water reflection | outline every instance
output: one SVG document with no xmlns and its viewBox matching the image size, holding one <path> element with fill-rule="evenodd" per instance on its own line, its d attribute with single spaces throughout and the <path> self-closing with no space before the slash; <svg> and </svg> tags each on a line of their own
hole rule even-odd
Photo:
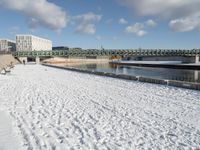
<svg viewBox="0 0 200 150">
<path fill-rule="evenodd" d="M 127 68 L 125 67 L 123 67 L 122 70 L 123 74 L 128 74 Z"/>
<path fill-rule="evenodd" d="M 195 70 L 194 73 L 194 80 L 197 81 L 198 81 L 199 77 L 199 71 Z"/>
<path fill-rule="evenodd" d="M 97 68 L 97 64 L 85 64 L 87 69 L 95 70 Z"/>
<path fill-rule="evenodd" d="M 196 70 L 188 70 L 178 69 L 160 68 L 141 67 L 133 66 L 124 66 L 113 64 L 109 64 L 107 63 L 103 64 L 99 63 L 97 64 L 93 63 L 95 64 L 86 64 L 76 65 L 73 67 L 79 68 L 91 70 L 95 70 L 99 71 L 108 72 L 119 74 L 124 74 L 136 76 L 150 77 L 154 78 L 163 79 L 175 80 L 192 82 L 196 82 L 200 83 L 200 71 Z"/>
</svg>

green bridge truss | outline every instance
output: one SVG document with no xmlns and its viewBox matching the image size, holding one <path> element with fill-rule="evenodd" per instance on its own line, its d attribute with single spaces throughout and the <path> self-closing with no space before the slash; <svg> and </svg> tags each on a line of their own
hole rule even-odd
<svg viewBox="0 0 200 150">
<path fill-rule="evenodd" d="M 98 50 L 94 49 L 80 50 L 75 50 L 71 49 L 69 50 L 65 50 L 47 51 L 22 51 L 12 52 L 13 56 L 18 57 L 56 57 L 54 56 L 63 57 L 80 57 L 99 56 L 119 57 L 138 56 L 193 56 L 200 55 L 200 49 L 186 50 L 176 50 L 158 49 L 146 49 L 128 50 Z"/>
</svg>

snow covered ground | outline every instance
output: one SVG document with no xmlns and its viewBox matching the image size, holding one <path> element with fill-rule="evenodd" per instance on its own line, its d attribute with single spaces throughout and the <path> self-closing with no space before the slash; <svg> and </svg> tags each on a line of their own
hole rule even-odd
<svg viewBox="0 0 200 150">
<path fill-rule="evenodd" d="M 0 123 L 4 120 L 8 120 L 4 123 L 11 126 L 0 125 L 0 142 L 9 145 L 17 145 L 13 149 L 33 149 L 37 150 L 44 149 L 84 149 L 82 150 L 93 149 L 99 150 L 110 149 L 128 150 L 137 149 L 200 149 L 200 92 L 190 90 L 138 82 L 132 81 L 128 81 L 79 73 L 36 65 L 18 65 L 12 70 L 11 75 L 0 75 L 0 112 L 5 112 L 0 117 Z M 11 147 L 5 145 L 4 149 L 12 149 Z M 12 141 L 10 134 L 17 138 Z"/>
</svg>

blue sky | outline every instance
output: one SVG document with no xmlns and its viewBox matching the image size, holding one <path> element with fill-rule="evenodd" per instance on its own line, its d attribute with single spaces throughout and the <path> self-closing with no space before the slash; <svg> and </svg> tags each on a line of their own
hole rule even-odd
<svg viewBox="0 0 200 150">
<path fill-rule="evenodd" d="M 49 39 L 53 41 L 53 46 L 63 46 L 89 48 L 100 48 L 101 44 L 105 48 L 120 48 L 124 49 L 129 48 L 195 48 L 200 48 L 200 9 L 200 0 L 170 0 L 166 1 L 162 0 L 107 0 L 48 0 L 20 0 L 16 1 L 10 0 L 0 0 L 0 13 L 1 27 L 0 38 L 15 39 L 15 34 L 31 34 Z"/>
</svg>

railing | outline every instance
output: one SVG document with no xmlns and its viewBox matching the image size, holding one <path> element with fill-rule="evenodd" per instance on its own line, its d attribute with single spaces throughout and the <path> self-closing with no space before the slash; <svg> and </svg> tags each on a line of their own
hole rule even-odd
<svg viewBox="0 0 200 150">
<path fill-rule="evenodd" d="M 106 50 L 98 50 L 94 49 L 80 50 L 75 50 L 71 49 L 69 50 L 65 50 L 47 51 L 22 51 L 12 52 L 13 56 L 18 57 L 34 57 L 38 56 L 43 57 L 57 56 L 72 57 L 76 57 L 95 56 L 119 56 L 123 57 L 132 56 L 193 56 L 200 55 L 200 51 L 199 49 L 187 50 L 176 50 L 158 49 L 144 49 L 126 50 L 110 50 L 112 49 Z"/>
</svg>

